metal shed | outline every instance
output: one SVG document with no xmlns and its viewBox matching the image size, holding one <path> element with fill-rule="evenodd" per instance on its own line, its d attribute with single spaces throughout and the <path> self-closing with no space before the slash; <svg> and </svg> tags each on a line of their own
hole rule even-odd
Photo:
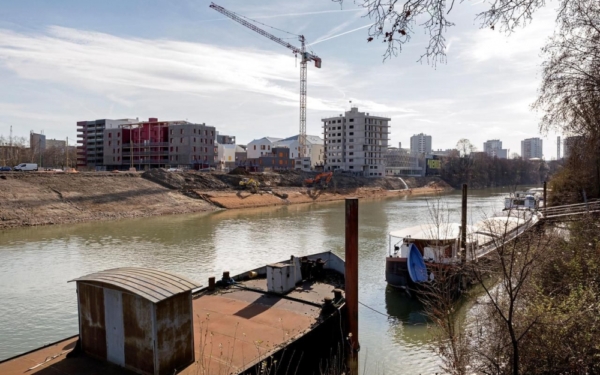
<svg viewBox="0 0 600 375">
<path fill-rule="evenodd" d="M 156 375 L 171 374 L 193 363 L 195 359 L 193 325 L 192 290 L 200 286 L 196 283 L 173 273 L 143 268 L 117 268 L 94 273 L 72 280 L 76 282 L 78 297 L 78 307 L 81 349 L 83 353 L 108 361 L 139 373 Z"/>
</svg>

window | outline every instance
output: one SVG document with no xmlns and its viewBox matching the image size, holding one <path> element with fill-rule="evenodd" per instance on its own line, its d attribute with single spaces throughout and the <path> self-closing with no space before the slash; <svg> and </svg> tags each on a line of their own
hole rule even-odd
<svg viewBox="0 0 600 375">
<path fill-rule="evenodd" d="M 196 138 L 194 136 L 193 140 L 194 144 L 196 142 Z"/>
<path fill-rule="evenodd" d="M 279 165 L 283 165 L 283 160 L 279 160 Z"/>
<path fill-rule="evenodd" d="M 180 129 L 180 134 L 183 134 L 183 129 Z"/>
<path fill-rule="evenodd" d="M 196 152 L 196 146 L 194 146 L 193 149 L 194 152 Z"/>
<path fill-rule="evenodd" d="M 111 141 L 108 141 L 108 146 L 111 146 Z"/>
<path fill-rule="evenodd" d="M 349 166 L 349 169 L 353 169 L 355 167 L 353 166 Z"/>
<path fill-rule="evenodd" d="M 120 161 L 120 157 L 121 156 L 117 157 L 117 161 Z"/>
<path fill-rule="evenodd" d="M 349 135 L 353 136 L 354 134 L 354 132 L 349 132 Z"/>
<path fill-rule="evenodd" d="M 270 145 L 267 146 L 269 151 L 270 149 L 271 151 Z"/>
<path fill-rule="evenodd" d="M 349 128 L 352 129 L 355 127 L 352 125 L 350 125 Z"/>
<path fill-rule="evenodd" d="M 178 152 L 178 147 L 175 147 L 175 151 Z"/>
<path fill-rule="evenodd" d="M 193 132 L 194 132 L 195 135 L 197 131 L 197 129 L 194 128 Z"/>
<path fill-rule="evenodd" d="M 353 162 L 353 159 L 349 159 L 349 162 Z"/>
<path fill-rule="evenodd" d="M 119 146 L 120 145 L 120 141 L 117 141 L 117 145 Z"/>
<path fill-rule="evenodd" d="M 117 137 L 120 137 L 121 133 L 119 132 L 117 132 Z"/>
<path fill-rule="evenodd" d="M 354 119 L 349 119 L 349 122 L 354 122 Z"/>
<path fill-rule="evenodd" d="M 170 129 L 169 133 L 171 134 L 169 135 L 173 135 L 173 129 Z"/>
<path fill-rule="evenodd" d="M 354 142 L 353 139 L 349 139 L 349 142 Z"/>
<path fill-rule="evenodd" d="M 349 155 L 352 156 L 355 154 L 353 152 L 349 152 Z"/>
<path fill-rule="evenodd" d="M 255 146 L 254 144 L 253 149 L 256 150 L 256 145 Z"/>
<path fill-rule="evenodd" d="M 180 143 L 183 143 L 183 138 L 180 138 Z"/>
<path fill-rule="evenodd" d="M 279 157 L 282 158 L 283 158 L 283 152 L 279 152 Z"/>
<path fill-rule="evenodd" d="M 171 145 L 170 150 L 170 152 L 173 152 L 173 148 Z"/>
<path fill-rule="evenodd" d="M 108 134 L 109 138 L 112 138 L 112 133 L 109 132 Z"/>
</svg>

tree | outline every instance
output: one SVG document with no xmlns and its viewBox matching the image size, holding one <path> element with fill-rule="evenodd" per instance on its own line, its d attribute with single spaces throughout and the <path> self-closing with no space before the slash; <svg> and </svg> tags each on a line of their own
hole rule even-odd
<svg viewBox="0 0 600 375">
<path fill-rule="evenodd" d="M 471 153 L 476 151 L 476 147 L 467 139 L 463 138 L 457 142 L 456 147 L 456 148 L 459 152 L 461 156 L 465 156 L 471 154 Z"/>
<path fill-rule="evenodd" d="M 419 61 L 425 60 L 434 66 L 439 62 L 446 62 L 446 33 L 454 24 L 448 17 L 455 4 L 455 0 L 362 0 L 362 6 L 367 9 L 367 16 L 373 20 L 373 24 L 369 29 L 369 42 L 376 38 L 380 38 L 388 45 L 384 54 L 384 59 L 390 58 L 402 51 L 402 47 L 411 40 L 412 35 L 421 27 L 429 37 L 429 42 Z M 481 28 L 497 29 L 506 32 L 510 32 L 529 23 L 532 19 L 535 12 L 546 4 L 546 0 L 491 0 L 489 8 L 476 16 Z M 560 4 L 563 9 L 572 0 L 560 0 Z M 344 0 L 331 0 L 341 4 Z"/>
</svg>

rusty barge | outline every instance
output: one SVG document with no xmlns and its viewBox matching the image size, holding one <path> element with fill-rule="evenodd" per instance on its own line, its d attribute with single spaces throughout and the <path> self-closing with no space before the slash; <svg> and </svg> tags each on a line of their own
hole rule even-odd
<svg viewBox="0 0 600 375">
<path fill-rule="evenodd" d="M 345 284 L 345 262 L 330 251 L 268 265 L 231 277 L 226 271 L 220 281 L 209 279 L 209 286 L 201 287 L 197 283 L 172 273 L 142 268 L 121 268 L 98 272 L 76 279 L 79 325 L 80 334 L 0 362 L 0 373 L 6 375 L 29 374 L 50 375 L 135 374 L 183 374 L 188 375 L 255 374 L 314 373 L 328 366 L 341 366 L 346 343 L 345 301 L 343 291 Z"/>
</svg>

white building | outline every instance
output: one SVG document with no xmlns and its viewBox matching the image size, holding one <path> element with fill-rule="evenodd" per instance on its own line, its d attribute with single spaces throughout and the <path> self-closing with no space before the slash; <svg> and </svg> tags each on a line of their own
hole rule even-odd
<svg viewBox="0 0 600 375">
<path fill-rule="evenodd" d="M 218 149 L 217 162 L 220 167 L 227 167 L 231 165 L 235 164 L 236 158 L 236 151 L 238 146 L 234 144 L 222 144 L 218 143 Z"/>
<path fill-rule="evenodd" d="M 247 159 L 256 159 L 263 155 L 270 154 L 273 147 L 275 143 L 282 140 L 281 138 L 269 137 L 263 137 L 263 138 L 252 140 L 247 146 Z"/>
<path fill-rule="evenodd" d="M 315 168 L 318 165 L 323 165 L 324 159 L 324 142 L 321 137 L 312 135 L 306 135 L 306 148 L 307 154 L 304 158 L 307 160 L 306 165 L 302 166 L 301 163 L 297 163 L 296 169 L 310 170 Z M 295 159 L 299 157 L 299 151 L 300 147 L 299 140 L 299 136 L 296 135 L 291 137 L 283 139 L 274 143 L 274 147 L 286 147 L 290 149 L 290 159 Z"/>
<path fill-rule="evenodd" d="M 508 153 L 507 149 L 502 149 L 502 142 L 497 139 L 494 140 L 489 140 L 484 142 L 483 149 L 486 154 L 491 157 L 496 157 L 502 159 L 508 159 Z"/>
<path fill-rule="evenodd" d="M 528 160 L 533 158 L 537 158 L 542 159 L 543 157 L 543 142 L 541 138 L 531 138 L 521 141 L 521 156 L 524 160 Z"/>
<path fill-rule="evenodd" d="M 324 169 L 328 171 L 340 169 L 345 171 L 356 172 L 367 177 L 383 177 L 385 173 L 384 155 L 387 150 L 390 118 L 372 116 L 368 113 L 358 112 L 358 107 L 354 107 L 337 117 L 326 118 L 322 119 L 324 131 Z"/>
<path fill-rule="evenodd" d="M 432 136 L 421 133 L 412 136 L 410 140 L 410 148 L 411 154 L 431 154 L 432 150 Z"/>
</svg>

